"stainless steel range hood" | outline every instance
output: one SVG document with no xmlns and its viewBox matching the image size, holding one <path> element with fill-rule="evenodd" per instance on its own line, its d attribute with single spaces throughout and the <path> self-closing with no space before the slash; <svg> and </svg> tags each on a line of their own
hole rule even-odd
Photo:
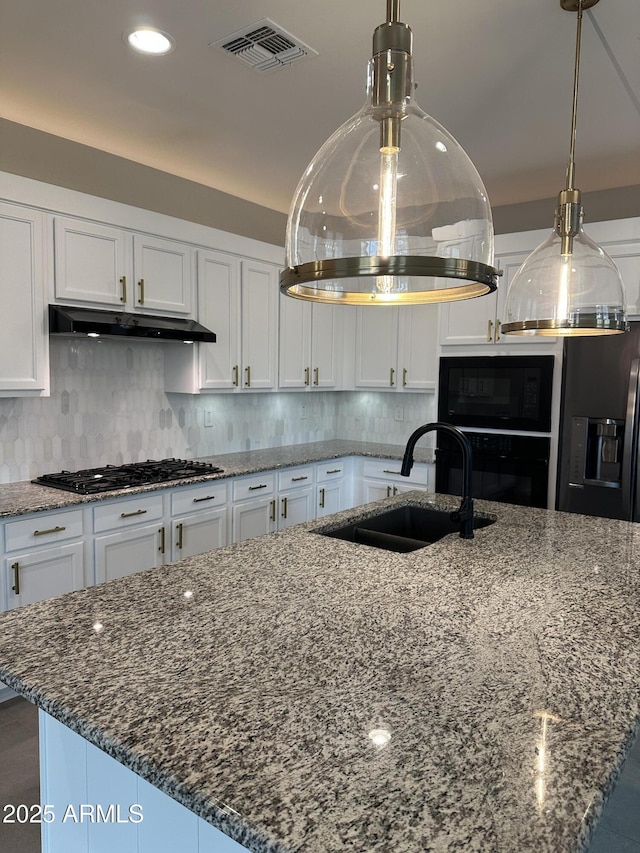
<svg viewBox="0 0 640 853">
<path fill-rule="evenodd" d="M 196 321 L 184 318 L 166 317 L 135 313 L 56 305 L 49 305 L 49 334 L 76 335 L 97 337 L 101 336 L 189 342 L 216 342 L 216 335 Z"/>
</svg>

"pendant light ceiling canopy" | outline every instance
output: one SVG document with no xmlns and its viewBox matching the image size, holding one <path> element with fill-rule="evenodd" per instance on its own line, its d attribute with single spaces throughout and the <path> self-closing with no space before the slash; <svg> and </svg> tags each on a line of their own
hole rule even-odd
<svg viewBox="0 0 640 853">
<path fill-rule="evenodd" d="M 565 188 L 559 194 L 553 230 L 550 236 L 528 256 L 516 273 L 509 287 L 505 309 L 506 320 L 501 327 L 502 334 L 561 336 L 572 336 L 621 333 L 627 330 L 624 287 L 619 271 L 607 253 L 587 236 L 582 228 L 583 214 L 580 191 L 574 187 L 576 124 L 582 19 L 582 11 L 595 5 L 600 0 L 559 0 L 563 10 L 577 12 L 577 25 L 570 149 Z"/>
<path fill-rule="evenodd" d="M 411 29 L 399 20 L 399 0 L 387 0 L 387 21 L 375 29 L 367 80 L 367 103 L 324 143 L 305 171 L 297 187 L 290 210 L 286 238 L 286 267 L 280 278 L 282 292 L 301 299 L 338 304 L 382 305 L 450 301 L 483 295 L 495 291 L 499 274 L 493 267 L 493 231 L 492 214 L 484 185 L 467 154 L 450 134 L 415 103 Z"/>
</svg>

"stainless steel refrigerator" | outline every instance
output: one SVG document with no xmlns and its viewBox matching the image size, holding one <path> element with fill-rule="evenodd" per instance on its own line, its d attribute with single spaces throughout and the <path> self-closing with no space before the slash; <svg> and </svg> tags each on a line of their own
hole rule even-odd
<svg viewBox="0 0 640 853">
<path fill-rule="evenodd" d="M 638 408 L 640 401 L 640 323 L 634 323 L 629 332 L 619 335 L 586 337 L 565 340 L 561 409 L 557 509 L 593 515 L 640 522 L 640 508 L 638 466 Z"/>
</svg>

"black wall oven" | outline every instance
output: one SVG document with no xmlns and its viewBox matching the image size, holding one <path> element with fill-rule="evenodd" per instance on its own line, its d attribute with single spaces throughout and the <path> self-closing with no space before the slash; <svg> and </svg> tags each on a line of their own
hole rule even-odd
<svg viewBox="0 0 640 853">
<path fill-rule="evenodd" d="M 438 419 L 460 427 L 470 440 L 473 451 L 472 491 L 473 497 L 530 506 L 547 507 L 550 446 L 551 408 L 554 356 L 470 356 L 440 358 Z M 436 455 L 436 492 L 459 495 L 462 488 L 462 462 L 459 448 L 448 435 L 438 433 Z M 547 435 L 530 435 L 524 433 L 547 433 Z"/>
</svg>

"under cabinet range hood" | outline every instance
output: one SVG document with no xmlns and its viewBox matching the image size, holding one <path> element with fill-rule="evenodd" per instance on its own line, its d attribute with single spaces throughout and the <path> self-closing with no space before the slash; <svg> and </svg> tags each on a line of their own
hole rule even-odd
<svg viewBox="0 0 640 853">
<path fill-rule="evenodd" d="M 111 311 L 98 309 L 55 305 L 49 305 L 49 334 L 78 335 L 97 337 L 121 337 L 154 340 L 181 341 L 187 343 L 216 341 L 216 335 L 195 320 L 184 318 L 166 317 L 128 312 Z"/>
</svg>

